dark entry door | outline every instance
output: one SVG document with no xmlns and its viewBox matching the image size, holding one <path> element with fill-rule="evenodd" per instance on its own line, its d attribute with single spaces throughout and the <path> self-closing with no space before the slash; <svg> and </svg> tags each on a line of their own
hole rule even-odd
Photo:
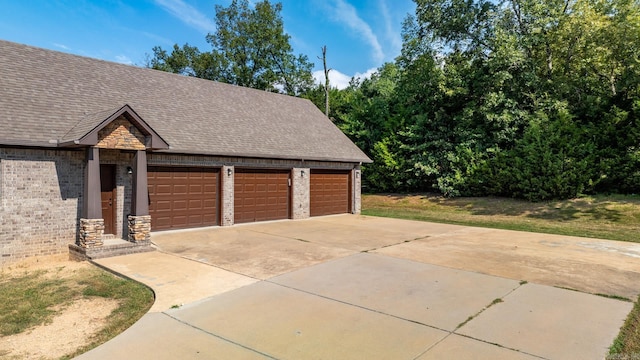
<svg viewBox="0 0 640 360">
<path fill-rule="evenodd" d="M 102 214 L 104 221 L 104 234 L 115 234 L 115 222 L 116 218 L 115 214 L 116 204 L 116 170 L 115 165 L 100 165 L 101 193 Z"/>
</svg>

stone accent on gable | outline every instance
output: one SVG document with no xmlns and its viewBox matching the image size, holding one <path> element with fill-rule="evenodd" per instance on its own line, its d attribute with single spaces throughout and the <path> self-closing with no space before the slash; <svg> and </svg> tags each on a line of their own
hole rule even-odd
<svg viewBox="0 0 640 360">
<path fill-rule="evenodd" d="M 310 217 L 310 168 L 294 168 L 292 171 L 292 184 L 293 188 L 292 193 L 292 219 L 304 219 Z"/>
<path fill-rule="evenodd" d="M 100 130 L 98 134 L 98 142 L 94 147 L 105 149 L 138 150 L 145 150 L 145 136 L 123 116 L 120 116 Z"/>
<path fill-rule="evenodd" d="M 222 194 L 221 209 L 221 221 L 220 226 L 229 226 L 234 224 L 234 188 L 235 168 L 232 166 L 223 166 L 220 173 L 221 179 Z M 231 170 L 231 175 L 228 174 L 229 169 Z"/>
</svg>

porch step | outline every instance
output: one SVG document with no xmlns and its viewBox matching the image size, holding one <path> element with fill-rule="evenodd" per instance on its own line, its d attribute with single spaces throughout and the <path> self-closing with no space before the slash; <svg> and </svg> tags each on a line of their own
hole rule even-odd
<svg viewBox="0 0 640 360">
<path fill-rule="evenodd" d="M 151 246 L 151 242 L 144 242 L 134 243 L 113 237 L 114 238 L 109 238 L 103 239 L 103 245 L 99 247 L 87 248 L 81 247 L 75 244 L 69 244 L 69 251 L 70 259 L 78 261 L 89 260 L 139 253 L 144 252 L 155 251 L 155 248 Z"/>
</svg>

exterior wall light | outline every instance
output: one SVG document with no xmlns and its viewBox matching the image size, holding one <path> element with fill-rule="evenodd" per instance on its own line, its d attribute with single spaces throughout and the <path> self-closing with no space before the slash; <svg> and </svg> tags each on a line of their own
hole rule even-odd
<svg viewBox="0 0 640 360">
<path fill-rule="evenodd" d="M 130 175 L 134 174 L 133 173 L 133 170 L 131 166 L 128 166 L 126 170 L 127 170 L 127 174 Z"/>
<path fill-rule="evenodd" d="M 303 170 L 301 170 L 301 177 L 304 177 L 305 175 L 305 171 Z"/>
<path fill-rule="evenodd" d="M 233 169 L 229 168 L 227 170 L 227 175 L 230 176 L 232 175 L 232 170 Z"/>
</svg>

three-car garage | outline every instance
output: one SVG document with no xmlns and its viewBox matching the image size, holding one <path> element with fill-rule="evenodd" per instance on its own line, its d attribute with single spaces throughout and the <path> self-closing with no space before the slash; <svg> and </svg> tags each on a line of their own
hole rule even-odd
<svg viewBox="0 0 640 360">
<path fill-rule="evenodd" d="M 292 197 L 293 173 L 291 169 L 262 169 L 238 168 L 228 174 L 217 167 L 189 167 L 149 166 L 148 171 L 149 211 L 152 218 L 152 231 L 158 231 L 220 225 L 221 219 L 222 177 L 233 176 L 233 220 L 234 224 L 262 221 L 288 219 L 292 218 Z M 312 169 L 307 171 L 308 178 L 309 216 L 318 216 L 352 212 L 352 172 L 348 170 L 330 170 Z"/>
</svg>

